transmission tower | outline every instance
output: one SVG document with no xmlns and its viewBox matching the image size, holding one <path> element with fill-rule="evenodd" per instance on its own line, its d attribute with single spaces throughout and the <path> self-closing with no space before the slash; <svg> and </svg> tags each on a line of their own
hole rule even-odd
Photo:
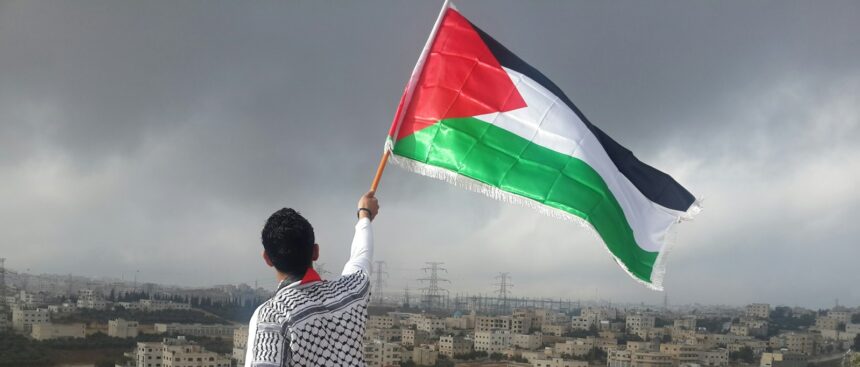
<svg viewBox="0 0 860 367">
<path fill-rule="evenodd" d="M 440 272 L 447 272 L 447 269 L 443 268 L 443 262 L 426 262 L 427 266 L 422 269 L 428 277 L 417 279 L 420 281 L 427 284 L 427 286 L 422 288 L 423 296 L 422 302 L 426 308 L 434 308 L 444 306 L 443 300 L 448 291 L 446 289 L 439 286 L 439 282 L 451 282 L 447 279 L 441 278 L 439 275 Z"/>
<path fill-rule="evenodd" d="M 385 265 L 386 265 L 384 261 L 375 261 L 375 268 L 374 272 L 375 278 L 375 285 L 373 290 L 375 294 L 376 304 L 383 304 L 383 288 L 385 283 L 385 279 L 388 274 L 384 269 Z"/>
<path fill-rule="evenodd" d="M 70 301 L 73 295 L 73 280 L 72 275 L 70 272 L 67 276 L 67 293 Z"/>
<path fill-rule="evenodd" d="M 500 272 L 495 278 L 498 282 L 494 284 L 498 287 L 497 294 L 499 301 L 500 311 L 506 311 L 508 307 L 508 296 L 510 292 L 510 288 L 514 286 L 510 281 L 510 273 L 506 272 Z"/>
<path fill-rule="evenodd" d="M 5 318 L 6 306 L 6 293 L 5 270 L 5 258 L 0 258 L 0 317 Z"/>
</svg>

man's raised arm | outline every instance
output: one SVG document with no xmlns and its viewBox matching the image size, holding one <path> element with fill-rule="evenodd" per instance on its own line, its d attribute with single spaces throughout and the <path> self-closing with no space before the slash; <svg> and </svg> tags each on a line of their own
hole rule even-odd
<svg viewBox="0 0 860 367">
<path fill-rule="evenodd" d="M 355 232 L 351 247 L 350 258 L 344 267 L 342 275 L 347 275 L 362 271 L 370 275 L 373 258 L 373 235 L 371 226 L 371 222 L 377 214 L 379 209 L 378 202 L 372 190 L 362 196 L 358 203 L 358 214 L 359 220 L 355 227 Z"/>
</svg>

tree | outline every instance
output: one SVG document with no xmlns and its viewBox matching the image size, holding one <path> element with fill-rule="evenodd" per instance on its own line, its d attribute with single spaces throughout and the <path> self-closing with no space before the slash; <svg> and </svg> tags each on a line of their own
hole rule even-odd
<svg viewBox="0 0 860 367">
<path fill-rule="evenodd" d="M 522 363 L 528 363 L 529 361 L 525 358 L 520 355 L 516 355 L 509 359 L 515 362 Z"/>
<path fill-rule="evenodd" d="M 742 361 L 746 363 L 753 363 L 755 360 L 755 355 L 753 351 L 750 347 L 746 346 L 741 348 L 738 352 L 734 352 L 730 353 L 730 359 L 737 361 Z"/>
<path fill-rule="evenodd" d="M 854 339 L 853 348 L 856 351 L 860 351 L 860 334 L 856 334 Z"/>
<path fill-rule="evenodd" d="M 503 355 L 499 353 L 495 352 L 494 352 L 489 355 L 491 360 L 498 361 L 502 359 L 503 357 Z"/>
</svg>

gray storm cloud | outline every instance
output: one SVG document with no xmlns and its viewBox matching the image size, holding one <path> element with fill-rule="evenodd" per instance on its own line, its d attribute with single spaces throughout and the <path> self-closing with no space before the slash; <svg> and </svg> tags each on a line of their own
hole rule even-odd
<svg viewBox="0 0 860 367">
<path fill-rule="evenodd" d="M 346 260 L 356 198 L 369 184 L 393 110 L 440 4 L 434 2 L 290 3 L 183 2 L 10 1 L 0 3 L 0 247 L 9 267 L 49 273 L 120 277 L 139 269 L 143 280 L 184 285 L 270 281 L 272 276 L 260 261 L 259 229 L 269 213 L 285 205 L 299 209 L 314 223 L 327 269 L 334 270 Z M 669 173 L 705 200 L 705 211 L 694 221 L 680 226 L 668 266 L 666 285 L 673 302 L 741 303 L 755 301 L 816 306 L 860 302 L 856 287 L 860 202 L 860 144 L 860 4 L 836 1 L 797 4 L 781 2 L 506 2 L 470 0 L 456 3 L 467 17 L 556 82 L 590 119 L 644 160 Z M 390 265 L 389 291 L 415 287 L 424 261 L 446 261 L 453 292 L 491 293 L 494 274 L 504 271 L 514 275 L 514 295 L 658 301 L 663 297 L 629 280 L 585 229 L 389 167 L 379 192 L 383 210 L 376 224 L 377 257 Z"/>
</svg>

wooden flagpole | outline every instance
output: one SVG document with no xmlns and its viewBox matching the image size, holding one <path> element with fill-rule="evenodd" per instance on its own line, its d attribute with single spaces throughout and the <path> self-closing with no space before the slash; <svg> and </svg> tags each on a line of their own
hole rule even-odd
<svg viewBox="0 0 860 367">
<path fill-rule="evenodd" d="M 384 170 L 388 160 L 390 154 L 390 150 L 386 149 L 385 150 L 382 156 L 375 175 L 370 188 L 370 191 L 376 191 L 382 176 Z"/>
</svg>

